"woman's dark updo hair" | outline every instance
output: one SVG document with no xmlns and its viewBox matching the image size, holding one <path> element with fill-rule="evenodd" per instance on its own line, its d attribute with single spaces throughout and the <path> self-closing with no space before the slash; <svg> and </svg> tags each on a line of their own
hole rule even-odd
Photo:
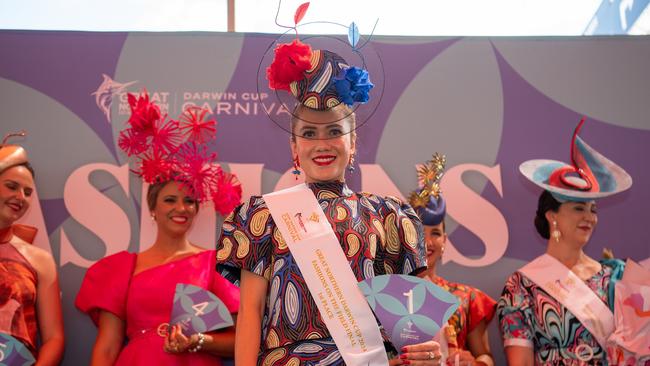
<svg viewBox="0 0 650 366">
<path fill-rule="evenodd" d="M 555 199 L 549 191 L 544 190 L 540 196 L 538 202 L 538 206 L 535 217 L 534 222 L 535 227 L 538 233 L 545 239 L 550 239 L 550 226 L 548 221 L 545 215 L 547 211 L 557 212 L 559 208 L 562 203 Z"/>
</svg>

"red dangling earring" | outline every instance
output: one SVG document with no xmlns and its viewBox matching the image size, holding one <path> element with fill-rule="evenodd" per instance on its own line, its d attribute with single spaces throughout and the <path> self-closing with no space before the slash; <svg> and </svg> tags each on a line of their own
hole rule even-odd
<svg viewBox="0 0 650 366">
<path fill-rule="evenodd" d="M 294 168 L 292 172 L 295 178 L 295 180 L 298 180 L 298 178 L 301 173 L 302 172 L 298 169 L 300 166 L 299 157 L 298 159 L 297 155 L 293 162 L 293 166 Z"/>
</svg>

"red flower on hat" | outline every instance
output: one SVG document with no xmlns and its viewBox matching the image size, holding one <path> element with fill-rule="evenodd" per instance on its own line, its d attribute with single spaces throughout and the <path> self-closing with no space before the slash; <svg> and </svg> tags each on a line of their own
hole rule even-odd
<svg viewBox="0 0 650 366">
<path fill-rule="evenodd" d="M 216 134 L 216 120 L 203 121 L 209 111 L 207 109 L 194 106 L 189 106 L 179 118 L 179 124 L 180 128 L 189 141 L 193 141 L 201 144 L 213 139 Z"/>
<path fill-rule="evenodd" d="M 144 181 L 150 184 L 171 179 L 172 172 L 174 171 L 174 161 L 169 156 L 158 149 L 153 149 L 143 155 L 139 165 L 139 171 L 133 171 L 142 177 Z"/>
<path fill-rule="evenodd" d="M 161 113 L 159 108 L 155 103 L 150 102 L 148 94 L 146 90 L 138 97 L 130 93 L 129 93 L 127 97 L 131 110 L 131 116 L 127 122 L 138 132 L 142 131 L 143 132 L 151 131 L 154 127 L 156 122 L 161 119 Z"/>
<path fill-rule="evenodd" d="M 304 72 L 311 68 L 311 59 L 312 51 L 310 46 L 301 42 L 297 38 L 293 42 L 286 44 L 281 44 L 276 47 L 275 52 L 275 56 L 273 61 L 266 71 L 269 82 L 269 88 L 277 90 L 283 90 L 290 91 L 289 85 L 293 82 L 301 80 L 304 76 Z"/>
<path fill-rule="evenodd" d="M 131 128 L 129 128 L 120 132 L 118 140 L 118 145 L 128 156 L 137 155 L 143 152 L 147 149 L 147 137 L 144 133 L 138 132 Z"/>
<path fill-rule="evenodd" d="M 208 153 L 206 146 L 200 146 L 193 142 L 189 142 L 182 145 L 178 152 L 180 176 L 177 179 L 180 183 L 190 189 L 198 201 L 202 202 L 210 196 L 211 189 L 214 185 L 214 182 L 221 169 L 218 165 L 212 163 L 216 158 L 216 153 Z"/>
<path fill-rule="evenodd" d="M 162 120 L 154 124 L 151 133 L 151 143 L 154 149 L 159 149 L 168 153 L 174 153 L 182 142 L 182 136 L 178 126 L 178 122 L 171 120 L 165 123 Z"/>
<path fill-rule="evenodd" d="M 223 216 L 230 214 L 234 208 L 238 206 L 240 203 L 242 195 L 242 188 L 240 183 L 235 176 L 229 173 L 221 171 L 217 180 L 216 189 L 213 189 L 212 196 L 215 210 Z"/>
<path fill-rule="evenodd" d="M 194 106 L 187 108 L 177 121 L 167 119 L 167 115 L 161 115 L 160 110 L 154 102 L 150 102 L 145 90 L 140 96 L 129 94 L 128 98 L 132 114 L 128 122 L 131 126 L 119 133 L 118 145 L 127 155 L 135 159 L 137 168 L 132 171 L 142 177 L 143 181 L 150 184 L 173 180 L 190 191 L 197 201 L 215 200 L 215 210 L 221 213 L 228 213 L 238 204 L 241 197 L 241 188 L 234 175 L 223 172 L 220 166 L 215 162 L 216 154 L 209 152 L 205 144 L 214 138 L 216 133 L 216 120 L 205 121 L 208 110 Z"/>
</svg>

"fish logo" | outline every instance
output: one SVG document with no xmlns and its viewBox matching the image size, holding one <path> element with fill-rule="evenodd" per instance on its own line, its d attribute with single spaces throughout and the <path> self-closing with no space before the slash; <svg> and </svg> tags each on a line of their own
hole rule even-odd
<svg viewBox="0 0 650 366">
<path fill-rule="evenodd" d="M 103 80 L 97 90 L 90 94 L 95 96 L 95 100 L 98 107 L 105 115 L 109 124 L 111 121 L 111 107 L 113 99 L 113 96 L 119 93 L 124 92 L 127 87 L 137 82 L 138 81 L 133 81 L 125 83 L 120 83 L 114 80 L 109 76 L 105 74 L 102 74 Z"/>
</svg>

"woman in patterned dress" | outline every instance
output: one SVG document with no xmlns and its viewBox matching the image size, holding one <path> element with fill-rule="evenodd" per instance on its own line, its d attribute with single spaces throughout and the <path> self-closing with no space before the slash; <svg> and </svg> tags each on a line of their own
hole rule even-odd
<svg viewBox="0 0 650 366">
<path fill-rule="evenodd" d="M 36 360 L 36 365 L 58 365 L 64 353 L 64 332 L 60 298 L 60 293 L 55 262 L 48 252 L 31 244 L 36 236 L 36 228 L 14 223 L 26 213 L 33 198 L 34 186 L 34 172 L 28 161 L 25 150 L 20 146 L 3 143 L 0 147 L 0 332 L 12 336 L 24 344 Z M 40 336 L 40 348 L 37 349 L 37 340 Z"/>
<path fill-rule="evenodd" d="M 614 284 L 622 275 L 624 263 L 618 260 L 608 260 L 596 261 L 583 252 L 583 248 L 588 242 L 598 222 L 598 217 L 595 199 L 610 195 L 629 188 L 632 179 L 622 169 L 593 150 L 577 136 L 582 121 L 575 130 L 572 146 L 572 165 L 546 160 L 534 160 L 523 163 L 519 169 L 526 177 L 544 189 L 539 198 L 534 224 L 540 236 L 547 240 L 546 254 L 583 282 L 602 304 L 613 311 L 614 301 Z M 607 365 L 606 349 L 575 314 L 567 308 L 575 298 L 570 298 L 564 303 L 560 302 L 539 284 L 523 273 L 525 266 L 508 278 L 497 308 L 506 355 L 509 365 Z M 542 276 L 549 276 L 551 271 L 542 269 Z"/>
<path fill-rule="evenodd" d="M 276 63 L 281 57 L 280 53 L 292 47 L 305 51 L 304 55 L 291 54 L 285 65 L 292 67 L 304 60 L 305 68 L 299 72 L 301 80 L 293 80 L 290 87 L 285 83 L 286 90 L 291 90 L 300 103 L 292 112 L 290 146 L 296 173 L 304 172 L 305 181 L 313 192 L 330 223 L 357 281 L 383 274 L 414 274 L 426 266 L 421 223 L 410 205 L 393 198 L 351 191 L 345 183 L 345 170 L 352 164 L 356 150 L 355 114 L 350 107 L 342 102 L 346 99 L 335 87 L 334 77 L 352 69 L 365 84 L 355 90 L 365 89 L 365 95 L 358 95 L 357 101 L 367 100 L 367 91 L 372 87 L 365 72 L 349 67 L 340 56 L 325 50 L 314 51 L 298 41 L 276 48 L 276 59 L 267 73 L 272 88 L 278 85 Z M 238 317 L 235 353 L 235 364 L 272 366 L 289 365 L 343 365 L 344 361 L 318 309 L 294 258 L 275 223 L 263 198 L 255 195 L 226 218 L 217 248 L 217 259 L 223 269 L 234 268 L 241 269 L 241 303 Z M 401 355 L 392 359 L 389 364 L 440 365 L 440 352 L 438 343 L 430 341 L 400 349 Z M 382 329 L 385 345 L 389 343 Z"/>
<path fill-rule="evenodd" d="M 410 195 L 409 202 L 423 222 L 427 254 L 427 269 L 419 274 L 419 277 L 427 279 L 456 296 L 460 301 L 458 309 L 449 320 L 443 334 L 448 347 L 447 364 L 456 366 L 456 359 L 459 365 L 493 366 L 494 362 L 490 350 L 487 331 L 487 327 L 494 315 L 496 302 L 480 290 L 464 284 L 449 281 L 436 274 L 437 264 L 443 254 L 447 240 L 447 234 L 445 230 L 446 203 L 439 189 L 439 181 L 442 176 L 446 158 L 436 153 L 431 160 L 418 169 L 419 179 L 422 183 L 422 188 Z"/>
</svg>

